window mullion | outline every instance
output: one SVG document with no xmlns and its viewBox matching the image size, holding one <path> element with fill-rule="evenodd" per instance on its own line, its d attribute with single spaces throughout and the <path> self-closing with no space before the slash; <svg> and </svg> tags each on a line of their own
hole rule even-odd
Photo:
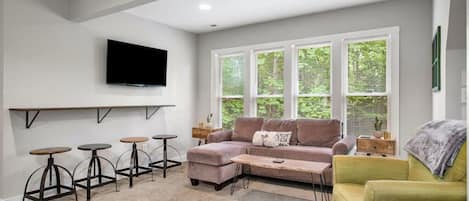
<svg viewBox="0 0 469 201">
<path fill-rule="evenodd" d="M 284 79 L 284 116 L 282 116 L 286 119 L 293 119 L 296 115 L 295 116 L 296 111 L 294 108 L 295 104 L 294 97 L 295 92 L 293 83 L 298 82 L 295 78 L 294 62 L 295 58 L 294 50 L 295 50 L 294 46 L 285 46 L 284 49 L 284 75 L 283 73 Z"/>
<path fill-rule="evenodd" d="M 344 50 L 343 49 L 343 40 L 336 39 L 332 41 L 331 50 L 331 81 L 330 85 L 331 95 L 331 106 L 332 118 L 341 120 L 343 123 L 344 119 L 344 102 L 345 98 L 344 97 L 344 87 L 346 83 L 343 78 L 344 76 L 342 67 L 345 59 L 343 55 Z"/>
</svg>

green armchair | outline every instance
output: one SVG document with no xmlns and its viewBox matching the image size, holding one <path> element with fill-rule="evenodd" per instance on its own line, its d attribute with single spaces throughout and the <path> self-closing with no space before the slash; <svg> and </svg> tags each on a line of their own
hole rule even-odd
<svg viewBox="0 0 469 201">
<path fill-rule="evenodd" d="M 358 156 L 344 156 L 336 155 L 333 159 L 334 186 L 333 193 L 333 200 L 336 201 L 466 201 L 466 142 L 462 147 L 452 167 L 446 171 L 444 178 L 440 178 L 433 176 L 429 170 L 415 158 L 410 155 L 408 160 L 392 159 L 394 158 Z"/>
</svg>

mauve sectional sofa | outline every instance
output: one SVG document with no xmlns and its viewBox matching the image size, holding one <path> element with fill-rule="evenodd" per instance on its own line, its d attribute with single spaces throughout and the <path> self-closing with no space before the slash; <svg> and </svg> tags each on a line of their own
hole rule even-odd
<svg viewBox="0 0 469 201">
<path fill-rule="evenodd" d="M 215 190 L 221 190 L 234 177 L 236 169 L 236 165 L 229 160 L 235 156 L 246 153 L 255 155 L 299 160 L 325 162 L 332 163 L 332 159 L 333 155 L 342 154 L 347 154 L 353 147 L 355 143 L 355 136 L 348 136 L 342 139 L 341 130 L 341 122 L 337 120 L 300 119 L 296 120 L 265 120 L 262 118 L 247 118 L 243 117 L 236 120 L 234 130 L 228 130 L 212 133 L 208 138 L 208 144 L 196 147 L 189 150 L 187 154 L 188 166 L 188 177 L 191 179 L 192 185 L 197 185 L 200 181 L 209 182 L 215 184 Z M 292 136 L 290 142 L 290 146 L 281 146 L 273 148 L 257 146 L 252 145 L 252 138 L 255 132 L 260 130 L 271 131 L 292 131 Z M 320 179 L 316 176 L 312 182 L 310 175 L 303 173 L 281 170 L 275 170 L 253 167 L 250 170 L 250 175 L 261 176 L 309 183 L 313 182 L 318 184 Z M 332 167 L 325 172 L 326 182 L 328 185 L 332 185 Z"/>
</svg>

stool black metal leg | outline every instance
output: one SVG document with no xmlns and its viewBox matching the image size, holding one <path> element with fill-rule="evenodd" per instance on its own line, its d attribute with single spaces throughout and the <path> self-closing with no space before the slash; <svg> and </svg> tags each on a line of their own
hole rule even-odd
<svg viewBox="0 0 469 201">
<path fill-rule="evenodd" d="M 163 158 L 163 178 L 166 178 L 167 164 L 167 139 L 163 139 L 163 147 L 164 151 Z"/>
<path fill-rule="evenodd" d="M 139 163 L 138 154 L 137 150 L 136 143 L 134 143 L 134 147 L 133 148 L 135 151 L 135 155 L 134 159 L 135 159 L 134 165 L 136 169 L 136 177 L 138 177 L 139 173 Z"/>
<path fill-rule="evenodd" d="M 92 175 L 91 177 L 91 172 L 93 168 L 94 166 L 95 168 L 95 161 L 93 156 L 91 160 L 90 159 L 89 165 L 87 170 L 86 187 L 87 200 L 90 200 L 91 194 L 91 179 Z"/>
<path fill-rule="evenodd" d="M 135 148 L 136 146 L 134 142 L 132 150 L 130 163 L 129 170 L 129 187 L 131 188 L 133 185 L 133 170 L 135 167 L 135 155 L 137 155 L 137 151 L 136 153 Z"/>
<path fill-rule="evenodd" d="M 53 163 L 53 159 L 51 155 L 48 160 L 48 163 L 46 168 L 45 168 L 41 177 L 39 193 L 39 198 L 40 200 L 44 200 L 44 196 L 45 186 L 46 178 L 48 173 L 52 174 L 52 171 L 51 171 Z"/>
<path fill-rule="evenodd" d="M 60 175 L 58 167 L 55 165 L 53 166 L 54 168 L 56 178 L 56 182 L 57 188 L 56 186 L 57 194 L 59 194 L 61 193 L 61 188 Z M 52 175 L 52 171 L 51 170 L 50 175 Z"/>
<path fill-rule="evenodd" d="M 99 157 L 95 156 L 96 164 L 97 162 L 98 174 L 98 180 L 99 184 L 102 184 L 102 175 L 103 177 L 102 172 L 101 162 Z"/>
</svg>

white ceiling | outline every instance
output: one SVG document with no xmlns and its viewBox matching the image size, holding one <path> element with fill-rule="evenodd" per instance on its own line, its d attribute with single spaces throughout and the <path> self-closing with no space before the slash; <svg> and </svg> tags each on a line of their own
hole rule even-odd
<svg viewBox="0 0 469 201">
<path fill-rule="evenodd" d="M 196 33 L 202 33 L 250 24 L 269 21 L 313 13 L 349 7 L 382 1 L 385 0 L 159 0 L 126 11 L 142 18 L 148 19 L 177 28 Z M 211 4 L 212 9 L 209 11 L 203 11 L 198 8 L 201 3 Z M 216 29 L 209 26 L 216 23 Z"/>
</svg>

